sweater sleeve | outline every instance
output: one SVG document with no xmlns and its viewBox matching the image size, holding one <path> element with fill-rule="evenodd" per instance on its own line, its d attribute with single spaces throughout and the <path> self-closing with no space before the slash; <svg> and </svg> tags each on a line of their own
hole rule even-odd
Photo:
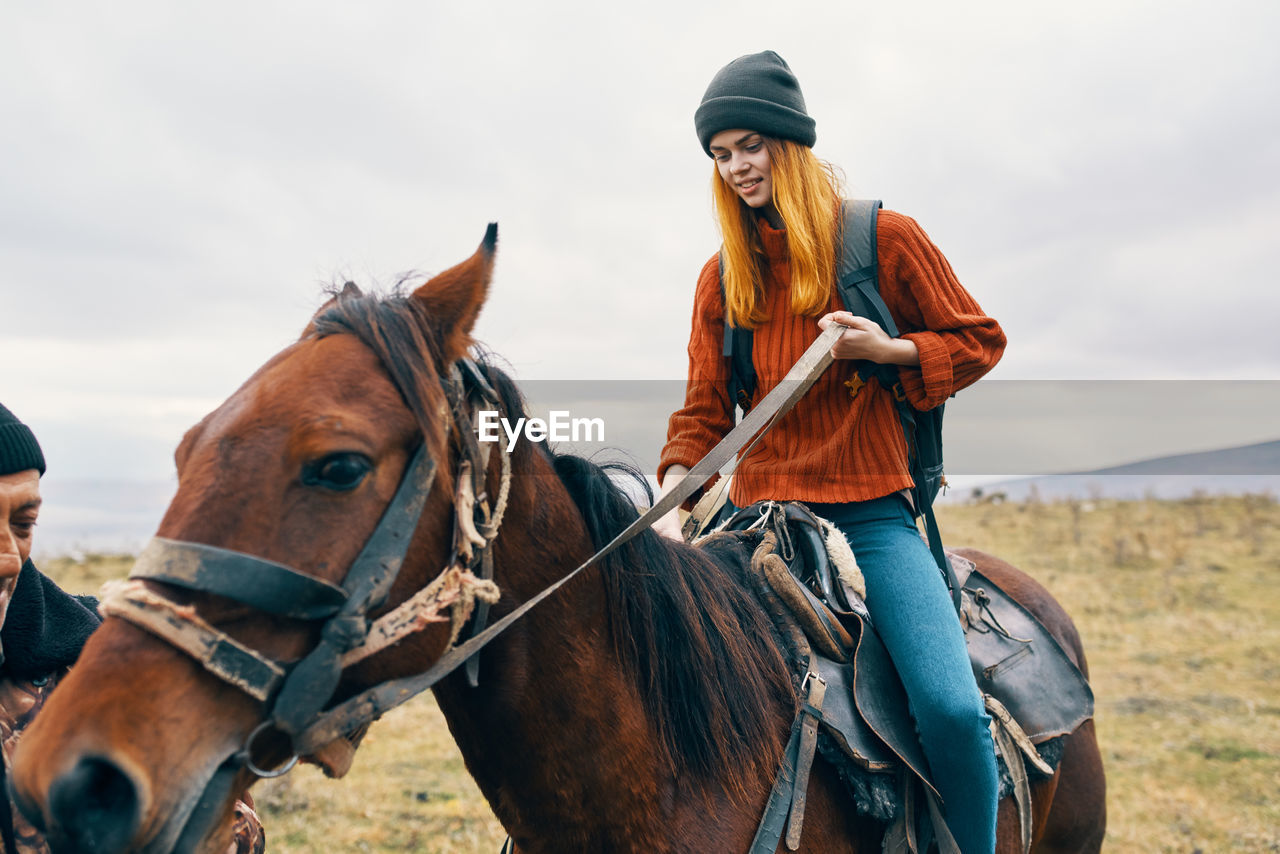
<svg viewBox="0 0 1280 854">
<path fill-rule="evenodd" d="M 913 219 L 887 209 L 880 214 L 877 231 L 880 293 L 900 328 L 900 336 L 916 343 L 920 358 L 920 367 L 899 367 L 899 376 L 909 402 L 920 411 L 941 405 L 949 396 L 978 380 L 999 361 L 1007 340 L 998 323 L 986 315 L 976 301 L 958 281 L 947 260 Z"/>
<path fill-rule="evenodd" d="M 688 352 L 689 364 L 684 405 L 670 416 L 666 443 L 662 451 L 657 474 L 660 482 L 669 467 L 677 464 L 691 468 L 733 427 L 733 412 L 727 391 L 728 376 L 727 365 L 723 357 L 724 309 L 719 280 L 718 254 L 704 265 L 696 287 Z"/>
</svg>

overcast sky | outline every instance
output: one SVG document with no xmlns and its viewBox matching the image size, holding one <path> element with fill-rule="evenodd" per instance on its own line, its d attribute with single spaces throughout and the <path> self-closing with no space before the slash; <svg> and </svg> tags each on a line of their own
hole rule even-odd
<svg viewBox="0 0 1280 854">
<path fill-rule="evenodd" d="M 993 379 L 1280 379 L 1280 288 L 1280 50 L 1280 3 L 1260 2 L 915 2 L 733 3 L 272 2 L 193 4 L 163 2 L 4 4 L 0 31 L 0 399 L 36 429 L 56 477 L 165 479 L 179 435 L 226 396 L 259 364 L 298 335 L 329 281 L 391 284 L 404 271 L 436 272 L 471 254 L 491 219 L 501 224 L 497 276 L 477 333 L 525 379 L 681 380 L 694 278 L 717 244 L 707 191 L 712 167 L 693 136 L 692 114 L 711 75 L 731 58 L 770 47 L 792 64 L 818 126 L 817 154 L 844 168 L 852 196 L 877 198 L 918 219 L 1011 342 Z"/>
</svg>

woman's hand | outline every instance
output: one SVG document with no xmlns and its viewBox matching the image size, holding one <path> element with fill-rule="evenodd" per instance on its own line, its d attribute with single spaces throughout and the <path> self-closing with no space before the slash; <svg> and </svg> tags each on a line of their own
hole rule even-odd
<svg viewBox="0 0 1280 854">
<path fill-rule="evenodd" d="M 833 323 L 845 326 L 847 330 L 832 347 L 831 353 L 835 359 L 861 359 L 881 364 L 904 365 L 919 365 L 919 354 L 916 345 L 908 339 L 892 338 L 873 320 L 843 311 L 836 311 L 823 316 L 818 322 L 820 329 L 826 331 Z"/>
<path fill-rule="evenodd" d="M 662 536 L 675 541 L 684 542 L 681 523 L 678 508 L 674 508 L 653 523 L 652 530 Z"/>
<path fill-rule="evenodd" d="M 660 535 L 680 542 L 684 541 L 678 506 L 665 514 L 652 524 L 652 530 Z M 664 476 L 657 501 L 659 501 L 677 486 L 690 469 L 682 465 L 674 464 L 669 467 Z"/>
</svg>

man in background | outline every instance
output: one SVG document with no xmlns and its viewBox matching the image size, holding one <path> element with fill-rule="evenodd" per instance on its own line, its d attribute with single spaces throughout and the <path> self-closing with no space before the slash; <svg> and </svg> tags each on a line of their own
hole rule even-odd
<svg viewBox="0 0 1280 854">
<path fill-rule="evenodd" d="M 25 729 L 36 716 L 49 695 L 77 658 L 84 643 L 100 622 L 94 597 L 69 595 L 36 569 L 30 560 L 36 524 L 41 507 L 40 480 L 46 469 L 43 453 L 32 431 L 0 404 L 0 756 L 0 852 L 7 854 L 46 854 L 50 851 L 44 837 L 22 817 L 7 795 L 6 780 L 13 750 Z M 266 835 L 250 803 L 236 803 L 235 839 L 226 854 L 263 854 Z"/>
</svg>

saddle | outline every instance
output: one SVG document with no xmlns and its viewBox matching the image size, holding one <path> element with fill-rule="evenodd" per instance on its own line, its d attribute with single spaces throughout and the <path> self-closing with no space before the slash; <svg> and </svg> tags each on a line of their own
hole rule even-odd
<svg viewBox="0 0 1280 854">
<path fill-rule="evenodd" d="M 698 544 L 719 537 L 745 537 L 754 554 L 747 580 L 776 627 L 798 689 L 812 670 L 826 683 L 816 748 L 840 771 L 863 812 L 897 827 L 908 840 L 905 850 L 915 850 L 912 791 L 921 788 L 933 812 L 939 799 L 909 713 L 906 693 L 864 603 L 865 587 L 843 534 L 799 503 L 761 502 L 736 512 Z M 1030 844 L 1029 775 L 1052 775 L 1061 739 L 1093 715 L 1093 696 L 1086 679 L 1044 626 L 964 557 L 947 553 L 963 591 L 961 618 L 974 675 L 985 697 L 1002 766 L 1003 795 L 1011 792 L 1019 803 L 1025 851 Z"/>
</svg>

